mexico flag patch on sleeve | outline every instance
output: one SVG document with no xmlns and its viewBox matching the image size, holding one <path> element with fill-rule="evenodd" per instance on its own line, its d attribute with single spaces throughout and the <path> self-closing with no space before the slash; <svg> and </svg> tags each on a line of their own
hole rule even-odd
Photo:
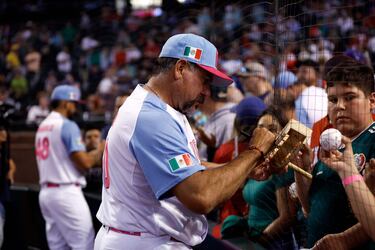
<svg viewBox="0 0 375 250">
<path fill-rule="evenodd" d="M 173 172 L 177 171 L 179 169 L 191 166 L 192 165 L 192 161 L 190 156 L 187 152 L 186 154 L 182 154 L 175 157 L 169 160 L 169 164 L 170 168 L 172 171 Z"/>
</svg>

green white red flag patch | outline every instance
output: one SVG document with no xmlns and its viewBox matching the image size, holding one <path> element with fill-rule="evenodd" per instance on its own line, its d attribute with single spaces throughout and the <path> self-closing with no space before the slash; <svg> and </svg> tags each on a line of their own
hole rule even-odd
<svg viewBox="0 0 375 250">
<path fill-rule="evenodd" d="M 191 166 L 192 165 L 192 161 L 190 156 L 187 152 L 186 154 L 182 154 L 175 157 L 169 160 L 169 164 L 172 171 L 173 172 L 177 171 L 179 169 Z"/>
<path fill-rule="evenodd" d="M 186 56 L 190 58 L 192 58 L 196 60 L 200 60 L 201 59 L 202 51 L 201 49 L 193 47 L 186 46 L 184 52 L 184 56 Z"/>
</svg>

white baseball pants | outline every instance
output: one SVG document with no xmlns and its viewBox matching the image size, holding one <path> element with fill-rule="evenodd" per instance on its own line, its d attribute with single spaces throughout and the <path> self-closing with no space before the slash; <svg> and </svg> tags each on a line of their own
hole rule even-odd
<svg viewBox="0 0 375 250">
<path fill-rule="evenodd" d="M 94 229 L 89 208 L 80 186 L 73 185 L 62 185 L 58 187 L 42 187 L 39 196 L 39 202 L 42 214 L 46 222 L 46 232 L 48 245 L 51 250 L 63 250 L 67 249 L 80 250 L 92 250 L 94 241 Z"/>
</svg>

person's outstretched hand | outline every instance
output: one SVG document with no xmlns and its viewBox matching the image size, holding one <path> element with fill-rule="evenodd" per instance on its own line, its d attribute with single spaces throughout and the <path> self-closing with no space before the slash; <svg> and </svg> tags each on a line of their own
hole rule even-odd
<svg viewBox="0 0 375 250">
<path fill-rule="evenodd" d="M 345 148 L 344 152 L 341 152 L 337 150 L 328 151 L 320 150 L 320 160 L 326 165 L 337 172 L 341 177 L 345 176 L 349 176 L 354 174 L 358 174 L 358 171 L 354 161 L 354 157 L 351 143 L 350 139 L 344 136 L 342 138 L 342 142 L 345 146 Z"/>
</svg>

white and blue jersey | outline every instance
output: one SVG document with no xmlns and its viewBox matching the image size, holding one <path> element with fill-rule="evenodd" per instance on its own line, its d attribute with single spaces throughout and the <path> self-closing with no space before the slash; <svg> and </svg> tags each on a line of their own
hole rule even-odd
<svg viewBox="0 0 375 250">
<path fill-rule="evenodd" d="M 35 141 L 35 151 L 39 173 L 39 181 L 41 185 L 49 182 L 58 184 L 75 183 L 85 186 L 86 182 L 85 177 L 78 170 L 70 158 L 70 154 L 77 151 L 85 151 L 85 146 L 84 146 L 79 128 L 75 122 L 71 121 L 60 114 L 60 113 L 53 111 L 48 116 L 40 125 L 37 131 Z"/>
<path fill-rule="evenodd" d="M 121 107 L 108 135 L 103 160 L 103 179 L 104 184 L 101 204 L 97 216 L 103 225 L 127 231 L 148 233 L 157 236 L 168 235 L 189 245 L 199 244 L 205 238 L 208 229 L 205 217 L 194 213 L 189 210 L 173 196 L 169 191 L 180 182 L 197 172 L 206 169 L 200 163 L 198 156 L 195 137 L 185 116 L 168 105 L 139 85 Z"/>
</svg>

